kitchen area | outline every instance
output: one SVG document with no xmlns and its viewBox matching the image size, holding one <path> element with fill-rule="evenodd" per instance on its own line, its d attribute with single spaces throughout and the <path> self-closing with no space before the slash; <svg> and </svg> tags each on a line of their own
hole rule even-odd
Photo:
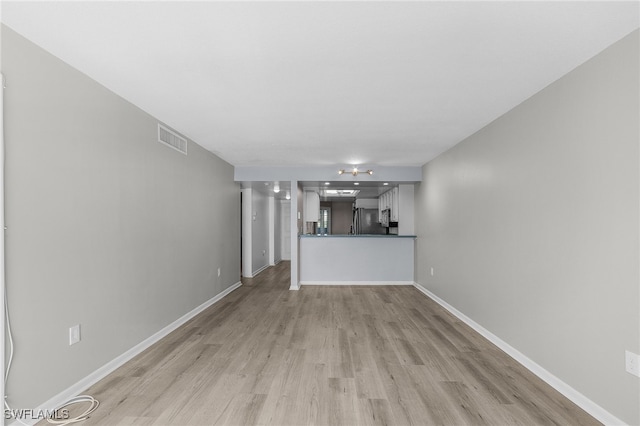
<svg viewBox="0 0 640 426">
<path fill-rule="evenodd" d="M 336 172 L 339 166 L 328 165 L 311 169 L 296 167 L 261 167 L 251 166 L 235 167 L 235 180 L 241 184 L 242 236 L 242 269 L 244 277 L 252 277 L 281 261 L 290 261 L 290 289 L 298 290 L 305 285 L 412 285 L 415 280 L 416 217 L 414 211 L 414 193 L 422 180 L 422 168 L 373 165 L 360 165 L 358 169 L 345 167 Z"/>
<path fill-rule="evenodd" d="M 299 189 L 302 211 L 302 225 L 299 231 L 299 269 L 301 285 L 411 285 L 414 281 L 415 222 L 414 213 L 414 184 L 384 182 L 360 182 L 356 185 L 346 185 L 342 182 L 301 182 Z"/>
</svg>

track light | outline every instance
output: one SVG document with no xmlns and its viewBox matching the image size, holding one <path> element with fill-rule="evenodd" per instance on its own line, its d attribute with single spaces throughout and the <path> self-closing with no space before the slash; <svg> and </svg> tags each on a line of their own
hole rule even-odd
<svg viewBox="0 0 640 426">
<path fill-rule="evenodd" d="M 363 171 L 359 171 L 357 167 L 353 167 L 353 169 L 349 172 L 354 176 L 358 176 L 358 174 L 363 173 L 367 173 L 365 174 L 371 175 L 373 174 L 373 170 L 367 169 L 369 170 Z M 346 170 L 342 169 L 341 168 L 338 172 L 339 175 L 342 175 L 347 172 Z"/>
</svg>

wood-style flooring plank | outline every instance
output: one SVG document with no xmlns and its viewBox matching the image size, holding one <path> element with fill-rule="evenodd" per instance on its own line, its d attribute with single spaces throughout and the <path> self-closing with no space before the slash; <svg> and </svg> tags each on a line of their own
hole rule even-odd
<svg viewBox="0 0 640 426">
<path fill-rule="evenodd" d="M 436 303 L 409 286 L 305 286 L 299 291 L 289 291 L 289 262 L 283 262 L 251 279 L 243 279 L 243 285 L 84 392 L 97 398 L 101 404 L 84 425 L 384 425 L 595 425 L 599 423 Z"/>
</svg>

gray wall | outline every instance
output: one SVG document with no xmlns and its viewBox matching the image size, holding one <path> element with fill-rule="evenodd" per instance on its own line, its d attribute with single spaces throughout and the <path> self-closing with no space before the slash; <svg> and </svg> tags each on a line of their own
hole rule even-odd
<svg viewBox="0 0 640 426">
<path fill-rule="evenodd" d="M 335 200 L 332 204 L 332 234 L 348 234 L 352 223 L 353 213 L 353 202 L 351 201 L 340 202 Z"/>
<path fill-rule="evenodd" d="M 624 350 L 640 353 L 639 258 L 639 98 L 638 35 L 636 31 L 423 167 L 423 182 L 417 189 L 417 281 L 450 304 L 611 413 L 630 424 L 640 424 L 639 379 L 625 372 Z M 434 277 L 430 276 L 429 267 L 434 267 Z"/>
<path fill-rule="evenodd" d="M 240 233 L 239 188 L 233 181 L 233 167 L 190 141 L 188 157 L 157 142 L 157 120 L 3 26 L 2 31 L 2 70 L 7 79 L 5 103 L 6 156 L 7 285 L 16 349 L 14 363 L 7 389 L 10 404 L 17 408 L 34 408 L 240 280 Z M 68 327 L 81 323 L 82 342 L 68 346 Z"/>
</svg>

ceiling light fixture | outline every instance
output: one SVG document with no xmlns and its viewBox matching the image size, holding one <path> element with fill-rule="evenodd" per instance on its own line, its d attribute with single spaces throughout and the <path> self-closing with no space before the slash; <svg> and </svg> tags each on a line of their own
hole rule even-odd
<svg viewBox="0 0 640 426">
<path fill-rule="evenodd" d="M 356 186 L 360 184 L 359 182 L 354 182 L 354 186 L 355 184 Z"/>
<path fill-rule="evenodd" d="M 273 189 L 274 193 L 278 193 L 280 192 L 280 188 L 279 183 L 275 183 Z"/>
<path fill-rule="evenodd" d="M 358 174 L 363 173 L 365 173 L 371 175 L 373 174 L 373 170 L 367 169 L 369 170 L 363 171 L 359 171 L 357 167 L 354 166 L 352 170 L 349 172 L 354 176 L 358 176 Z M 339 175 L 341 175 L 345 173 L 347 173 L 347 171 L 343 169 L 340 169 L 338 172 Z"/>
<path fill-rule="evenodd" d="M 286 200 L 290 200 L 291 198 L 290 192 L 288 189 L 286 192 L 285 198 Z"/>
<path fill-rule="evenodd" d="M 361 191 L 357 189 L 325 189 L 321 191 L 324 197 L 337 198 L 349 198 L 354 197 Z"/>
</svg>

